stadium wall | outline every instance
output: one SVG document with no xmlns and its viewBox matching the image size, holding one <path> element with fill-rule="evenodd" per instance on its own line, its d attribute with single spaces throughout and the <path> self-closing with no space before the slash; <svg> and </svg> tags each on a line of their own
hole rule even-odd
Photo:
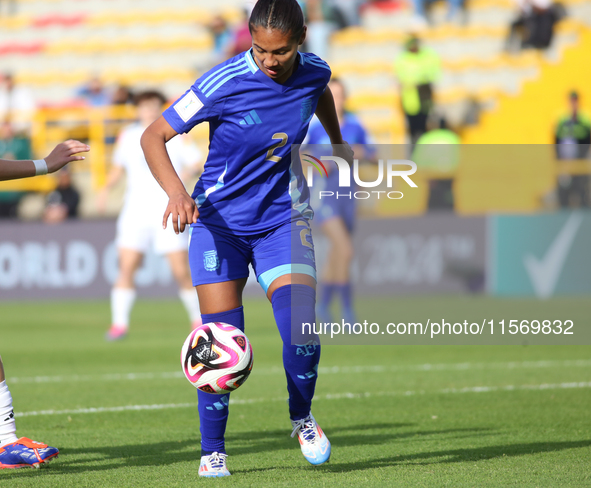
<svg viewBox="0 0 591 488">
<path fill-rule="evenodd" d="M 358 222 L 354 237 L 355 254 L 352 275 L 357 295 L 388 296 L 418 294 L 457 294 L 486 292 L 502 296 L 534 296 L 545 298 L 555 295 L 578 295 L 591 293 L 591 261 L 586 257 L 591 245 L 591 212 L 576 211 L 531 215 L 495 215 L 475 217 L 464 217 L 449 213 L 434 213 L 419 217 L 390 219 L 363 219 Z M 0 300 L 79 299 L 106 299 L 117 274 L 117 255 L 114 239 L 116 228 L 115 220 L 70 222 L 54 225 L 37 223 L 9 222 L 0 223 Z M 166 261 L 161 257 L 148 253 L 136 281 L 140 297 L 173 298 L 177 296 L 177 288 Z M 327 243 L 319 231 L 314 231 L 318 263 L 322 263 L 326 256 Z M 252 275 L 245 290 L 248 296 L 264 296 Z"/>
</svg>

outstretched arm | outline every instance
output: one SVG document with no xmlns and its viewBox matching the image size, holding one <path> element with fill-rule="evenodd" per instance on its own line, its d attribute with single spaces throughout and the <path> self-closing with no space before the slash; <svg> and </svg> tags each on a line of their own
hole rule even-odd
<svg viewBox="0 0 591 488">
<path fill-rule="evenodd" d="M 90 146 L 74 140 L 69 140 L 57 145 L 49 155 L 45 159 L 34 162 L 33 160 L 23 160 L 17 161 L 0 159 L 0 181 L 24 178 L 35 176 L 39 174 L 54 173 L 71 161 L 76 161 L 86 159 L 82 156 L 76 156 L 76 154 L 90 151 Z"/>
<path fill-rule="evenodd" d="M 341 157 L 351 163 L 353 156 L 353 152 L 345 140 L 343 141 L 338 118 L 331 90 L 327 85 L 325 92 L 320 96 L 315 113 L 328 135 L 333 146 L 333 155 Z"/>
<path fill-rule="evenodd" d="M 320 96 L 315 113 L 322 124 L 330 139 L 332 144 L 343 144 L 342 136 L 332 93 L 329 87 L 327 85 L 325 92 Z"/>
<path fill-rule="evenodd" d="M 196 204 L 187 192 L 173 166 L 165 146 L 166 142 L 178 134 L 161 115 L 157 120 L 146 129 L 141 138 L 141 145 L 148 165 L 154 177 L 169 197 L 169 202 L 163 218 L 163 228 L 166 229 L 168 217 L 172 214 L 172 220 L 175 233 L 183 232 L 187 224 L 196 223 L 199 214 Z"/>
</svg>

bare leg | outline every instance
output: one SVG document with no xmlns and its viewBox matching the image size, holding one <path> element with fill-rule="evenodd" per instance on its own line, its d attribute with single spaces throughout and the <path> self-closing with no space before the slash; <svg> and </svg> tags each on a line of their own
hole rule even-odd
<svg viewBox="0 0 591 488">
<path fill-rule="evenodd" d="M 186 290 L 193 289 L 189 268 L 188 259 L 188 253 L 185 251 L 178 251 L 167 254 L 168 261 L 173 275 L 180 289 Z"/>
<path fill-rule="evenodd" d="M 342 219 L 340 218 L 333 218 L 323 223 L 321 230 L 328 238 L 330 242 L 330 248 L 327 262 L 321 272 L 321 281 L 325 283 L 344 284 L 348 283 L 350 278 L 350 268 L 353 255 L 353 248 L 351 236 Z"/>
<path fill-rule="evenodd" d="M 300 284 L 309 286 L 315 290 L 316 288 L 316 282 L 313 277 L 305 274 L 295 273 L 281 276 L 273 281 L 269 287 L 267 293 L 267 297 L 271 302 L 273 293 L 279 288 L 283 286 L 294 284 Z"/>
<path fill-rule="evenodd" d="M 143 253 L 136 250 L 122 248 L 118 248 L 119 262 L 119 274 L 116 282 L 114 288 L 132 289 L 135 288 L 134 281 L 135 274 L 142 262 L 143 257 Z"/>
<path fill-rule="evenodd" d="M 195 290 L 192 284 L 188 260 L 188 253 L 185 251 L 178 251 L 167 254 L 167 256 L 172 273 L 179 287 L 179 296 L 189 316 L 190 321 L 193 329 L 201 325 L 201 315 L 199 301 Z"/>
<path fill-rule="evenodd" d="M 242 306 L 242 293 L 248 278 L 241 279 L 211 284 L 200 285 L 196 287 L 202 312 L 205 314 L 213 314 L 228 311 Z"/>
</svg>

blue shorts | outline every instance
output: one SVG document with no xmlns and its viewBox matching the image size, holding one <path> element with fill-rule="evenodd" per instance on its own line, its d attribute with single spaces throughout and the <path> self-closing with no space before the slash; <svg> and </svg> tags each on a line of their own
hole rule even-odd
<svg viewBox="0 0 591 488">
<path fill-rule="evenodd" d="M 296 273 L 306 274 L 316 279 L 314 245 L 308 220 L 302 218 L 292 220 L 268 232 L 247 236 L 238 236 L 225 229 L 210 227 L 200 221 L 190 226 L 189 257 L 193 286 L 229 281 L 249 277 L 249 263 L 253 267 L 259 283 L 266 293 L 272 282 L 279 277 L 287 274 Z"/>
<path fill-rule="evenodd" d="M 356 188 L 339 188 L 338 173 L 335 171 L 330 173 L 327 179 L 317 179 L 314 184 L 314 188 L 310 190 L 311 198 L 311 204 L 314 211 L 314 224 L 320 225 L 329 220 L 335 218 L 342 218 L 349 233 L 352 233 L 354 228 L 356 212 L 356 202 L 354 198 L 347 198 L 349 194 L 354 192 Z M 324 196 L 326 193 L 320 198 L 320 192 L 332 192 L 332 195 Z M 337 193 L 344 196 L 337 199 Z"/>
<path fill-rule="evenodd" d="M 323 197 L 314 207 L 314 223 L 320 225 L 329 220 L 337 217 L 342 219 L 349 233 L 353 232 L 355 220 L 356 208 L 355 200 L 347 198 L 336 198 L 336 191 L 334 196 Z M 343 192 L 341 189 L 341 193 L 349 193 L 347 192 Z"/>
</svg>

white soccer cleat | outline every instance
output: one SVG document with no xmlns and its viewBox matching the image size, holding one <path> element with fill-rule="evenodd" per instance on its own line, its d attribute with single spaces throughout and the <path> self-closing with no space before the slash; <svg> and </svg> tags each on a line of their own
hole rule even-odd
<svg viewBox="0 0 591 488">
<path fill-rule="evenodd" d="M 291 436 L 292 438 L 297 434 L 301 447 L 302 453 L 308 462 L 314 465 L 319 465 L 328 461 L 331 454 L 331 444 L 311 413 L 308 417 L 296 421 L 292 421 L 293 430 Z"/>
<path fill-rule="evenodd" d="M 227 468 L 226 463 L 227 454 L 215 452 L 210 455 L 201 456 L 201 461 L 199 469 L 199 477 L 219 477 L 230 476 L 231 474 Z"/>
</svg>

